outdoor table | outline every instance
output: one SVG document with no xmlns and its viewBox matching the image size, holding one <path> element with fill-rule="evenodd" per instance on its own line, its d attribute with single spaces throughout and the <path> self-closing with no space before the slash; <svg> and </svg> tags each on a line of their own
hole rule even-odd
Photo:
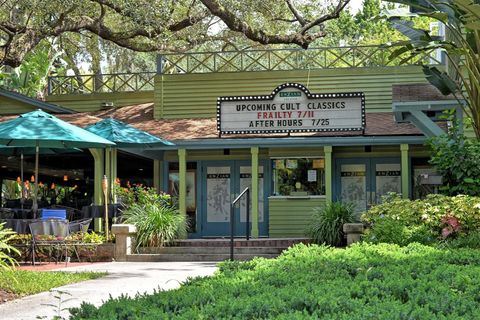
<svg viewBox="0 0 480 320">
<path fill-rule="evenodd" d="M 14 218 L 17 219 L 28 219 L 32 218 L 32 213 L 31 209 L 12 208 L 10 208 L 8 209 L 14 212 Z"/>
<path fill-rule="evenodd" d="M 82 219 L 89 218 L 104 218 L 105 216 L 105 209 L 103 205 L 99 206 L 92 205 L 90 206 L 86 206 L 82 207 Z M 109 204 L 108 207 L 108 214 L 109 218 L 113 218 L 118 217 L 121 215 L 121 205 L 119 204 Z"/>
</svg>

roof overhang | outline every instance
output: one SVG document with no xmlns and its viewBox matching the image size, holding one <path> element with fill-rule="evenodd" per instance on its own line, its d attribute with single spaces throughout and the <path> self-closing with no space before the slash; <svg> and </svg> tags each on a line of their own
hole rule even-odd
<svg viewBox="0 0 480 320">
<path fill-rule="evenodd" d="M 0 95 L 7 98 L 30 105 L 35 109 L 41 109 L 53 113 L 68 114 L 72 114 L 77 113 L 76 111 L 60 106 L 29 97 L 25 95 L 15 92 L 7 90 L 0 88 Z"/>
<path fill-rule="evenodd" d="M 266 148 L 280 148 L 284 147 L 292 148 L 311 147 L 334 146 L 354 146 L 377 145 L 424 144 L 426 140 L 426 136 L 353 136 L 349 137 L 341 136 L 336 137 L 293 137 L 271 138 L 243 138 L 229 139 L 227 138 L 211 139 L 176 140 L 174 146 L 165 146 L 160 149 L 153 148 L 148 151 L 160 151 L 184 149 L 193 150 L 199 150 L 225 148 L 235 149 L 255 147 Z"/>
<path fill-rule="evenodd" d="M 440 101 L 420 101 L 398 102 L 393 102 L 392 105 L 395 121 L 399 123 L 412 123 L 416 126 L 428 137 L 432 137 L 441 135 L 445 133 L 443 129 L 439 127 L 436 121 L 441 120 L 445 121 L 445 119 L 440 119 L 437 114 L 443 113 L 446 110 L 455 109 L 455 117 L 460 123 L 463 118 L 463 110 L 462 101 L 452 100 L 444 100 Z M 428 115 L 429 112 L 434 112 L 433 116 Z"/>
</svg>

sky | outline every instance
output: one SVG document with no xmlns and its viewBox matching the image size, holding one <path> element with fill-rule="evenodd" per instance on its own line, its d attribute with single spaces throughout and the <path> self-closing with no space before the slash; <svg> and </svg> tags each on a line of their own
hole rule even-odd
<svg viewBox="0 0 480 320">
<path fill-rule="evenodd" d="M 363 0 L 351 0 L 349 4 L 349 6 L 354 14 L 355 13 L 362 7 L 362 4 Z"/>
</svg>

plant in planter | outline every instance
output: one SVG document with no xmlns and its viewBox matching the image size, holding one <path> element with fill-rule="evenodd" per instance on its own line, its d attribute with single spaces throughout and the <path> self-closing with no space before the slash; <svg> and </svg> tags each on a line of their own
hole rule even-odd
<svg viewBox="0 0 480 320">
<path fill-rule="evenodd" d="M 354 205 L 349 203 L 333 202 L 329 202 L 322 207 L 314 208 L 314 211 L 311 222 L 306 230 L 306 235 L 311 238 L 314 243 L 321 244 L 325 244 L 333 246 L 339 246 L 344 244 L 343 224 L 354 222 Z"/>
<path fill-rule="evenodd" d="M 137 203 L 133 204 L 123 212 L 124 222 L 130 224 L 134 224 L 137 229 L 137 248 L 143 246 L 162 246 L 176 239 L 186 236 L 186 217 L 178 212 L 178 210 L 159 201 L 148 201 L 143 203 Z"/>
</svg>

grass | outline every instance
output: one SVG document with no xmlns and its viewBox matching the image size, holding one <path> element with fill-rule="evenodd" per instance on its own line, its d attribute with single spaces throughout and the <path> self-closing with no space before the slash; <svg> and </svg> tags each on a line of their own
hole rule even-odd
<svg viewBox="0 0 480 320">
<path fill-rule="evenodd" d="M 106 275 L 106 273 L 94 272 L 81 272 L 77 273 L 69 272 L 45 272 L 18 270 L 14 270 L 12 271 L 0 271 L 0 289 L 14 294 L 18 296 L 22 296 L 34 294 L 50 290 L 50 289 L 69 284 L 98 278 Z"/>
<path fill-rule="evenodd" d="M 177 290 L 162 291 L 149 295 L 139 295 L 133 298 L 122 297 L 109 300 L 99 308 L 85 302 L 79 309 L 72 310 L 72 320 L 99 319 L 105 320 L 124 319 L 134 320 L 165 319 L 338 319 L 346 320 L 375 319 L 480 319 L 480 250 L 468 249 L 447 250 L 414 244 L 404 247 L 387 244 L 374 244 L 363 243 L 344 249 L 313 245 L 309 246 L 299 245 L 293 247 L 276 259 L 257 259 L 247 262 L 222 263 L 218 272 L 212 277 L 196 278 L 190 280 Z"/>
</svg>

